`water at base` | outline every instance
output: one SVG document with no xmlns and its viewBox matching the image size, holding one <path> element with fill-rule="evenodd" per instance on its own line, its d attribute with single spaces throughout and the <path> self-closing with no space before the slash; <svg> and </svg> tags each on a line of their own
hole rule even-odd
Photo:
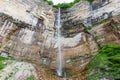
<svg viewBox="0 0 120 80">
<path fill-rule="evenodd" d="M 64 76 L 62 74 L 62 70 L 57 69 L 57 75 L 60 76 Z"/>
<path fill-rule="evenodd" d="M 62 49 L 61 46 L 62 48 L 61 39 L 61 32 L 60 27 L 61 29 L 61 22 L 60 24 L 61 19 L 60 16 L 61 12 L 60 11 L 60 7 L 57 15 L 57 26 L 56 24 L 57 30 L 57 38 L 58 52 L 58 67 L 57 72 L 58 76 L 62 76 L 63 71 L 62 70 Z"/>
<path fill-rule="evenodd" d="M 64 80 L 67 80 L 66 76 L 66 72 L 64 72 Z"/>
</svg>

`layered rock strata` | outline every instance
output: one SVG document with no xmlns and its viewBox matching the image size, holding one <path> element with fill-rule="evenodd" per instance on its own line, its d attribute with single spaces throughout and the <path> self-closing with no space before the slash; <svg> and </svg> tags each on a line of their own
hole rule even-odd
<svg viewBox="0 0 120 80">
<path fill-rule="evenodd" d="M 0 52 L 3 53 L 8 53 L 9 56 L 19 59 L 22 59 L 34 61 L 47 65 L 52 69 L 54 70 L 56 69 L 58 65 L 57 60 L 57 52 L 58 54 L 57 45 L 56 27 L 55 23 L 56 9 L 53 8 L 43 1 L 41 0 L 24 0 L 26 1 L 20 0 L 3 0 L 5 1 L 0 1 Z M 120 4 L 119 0 L 111 0 L 107 1 L 103 1 L 102 3 L 98 1 L 93 3 L 94 4 L 89 4 L 88 2 L 82 1 L 77 4 L 71 8 L 64 10 L 62 10 L 62 15 L 61 13 L 63 27 L 61 28 L 62 34 L 64 36 L 61 37 L 63 58 L 63 68 L 65 68 L 70 73 L 71 71 L 71 74 L 67 74 L 75 78 L 79 80 L 81 78 L 76 78 L 75 77 L 80 75 L 84 75 L 84 71 L 82 74 L 82 71 L 86 70 L 86 65 L 89 60 L 91 56 L 95 54 L 101 46 L 108 42 L 115 43 L 120 43 L 119 38 L 120 38 L 119 33 L 119 17 L 115 18 L 110 22 L 96 27 L 91 27 L 92 29 L 88 31 L 86 26 L 89 26 L 94 25 L 102 20 L 117 14 L 120 12 L 119 8 L 119 4 Z M 98 8 L 94 8 L 95 4 L 100 4 Z M 102 40 L 101 37 L 96 39 L 95 37 L 101 35 L 102 35 Z M 76 68 L 74 72 L 72 68 Z M 81 72 L 81 74 L 77 75 L 77 74 Z M 76 70 L 79 70 L 78 73 Z M 118 5 L 115 4 L 117 3 Z"/>
</svg>

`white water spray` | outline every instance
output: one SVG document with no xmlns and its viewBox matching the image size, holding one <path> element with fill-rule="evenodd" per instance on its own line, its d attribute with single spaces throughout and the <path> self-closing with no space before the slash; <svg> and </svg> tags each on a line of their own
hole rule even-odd
<svg viewBox="0 0 120 80">
<path fill-rule="evenodd" d="M 62 76 L 62 72 L 63 74 L 62 69 L 62 50 L 61 37 L 61 32 L 60 27 L 61 29 L 61 22 L 60 24 L 61 19 L 60 16 L 61 18 L 60 14 L 61 16 L 60 7 L 57 15 L 57 26 L 56 24 L 57 28 L 57 39 L 58 53 L 58 67 L 57 72 L 58 76 Z"/>
</svg>

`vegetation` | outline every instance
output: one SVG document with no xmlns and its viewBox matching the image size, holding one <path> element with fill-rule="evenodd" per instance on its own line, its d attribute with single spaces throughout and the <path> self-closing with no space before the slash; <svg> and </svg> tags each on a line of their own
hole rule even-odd
<svg viewBox="0 0 120 80">
<path fill-rule="evenodd" d="M 103 38 L 103 35 L 99 35 L 94 37 L 96 38 L 94 39 L 98 40 Z"/>
<path fill-rule="evenodd" d="M 5 79 L 5 80 L 9 80 L 9 78 L 13 76 L 14 73 L 13 72 L 9 73 L 9 74 Z"/>
<path fill-rule="evenodd" d="M 7 61 L 7 58 L 1 57 L 0 58 L 0 70 L 4 68 L 6 66 L 5 61 L 6 59 Z"/>
<path fill-rule="evenodd" d="M 107 18 L 107 19 L 102 20 L 93 26 L 94 27 L 107 22 L 111 21 L 111 18 Z"/>
<path fill-rule="evenodd" d="M 91 3 L 95 0 L 85 0 Z"/>
<path fill-rule="evenodd" d="M 49 5 L 53 5 L 53 4 L 52 0 L 45 0 L 43 1 L 47 1 Z"/>
<path fill-rule="evenodd" d="M 84 31 L 87 32 L 92 28 L 90 27 L 84 27 Z"/>
<path fill-rule="evenodd" d="M 28 80 L 35 80 L 35 78 L 32 74 L 31 76 L 26 79 Z"/>
<path fill-rule="evenodd" d="M 43 1 L 47 1 L 49 5 L 53 5 L 53 7 L 57 7 L 58 9 L 58 7 L 63 8 L 68 8 L 72 7 L 72 6 L 80 1 L 81 0 L 74 0 L 73 2 L 67 3 L 61 3 L 63 4 L 60 3 L 56 5 L 53 4 L 52 0 L 45 0 Z M 91 3 L 95 0 L 84 0 L 87 1 Z"/>
<path fill-rule="evenodd" d="M 0 56 L 0 70 L 1 70 L 7 66 L 5 65 L 11 64 L 12 63 L 14 59 L 10 58 L 8 58 Z"/>
<path fill-rule="evenodd" d="M 89 80 L 99 80 L 103 78 L 110 79 L 108 80 L 113 80 L 120 79 L 120 45 L 111 44 L 107 44 L 109 45 L 106 45 L 100 50 L 98 52 L 91 61 L 88 66 L 89 66 L 89 68 L 88 73 L 94 72 L 86 79 Z"/>
<path fill-rule="evenodd" d="M 70 8 L 71 7 L 75 4 L 79 2 L 81 0 L 74 0 L 74 2 L 66 3 L 64 3 L 60 4 L 60 3 L 56 5 L 53 6 L 55 7 L 66 8 Z"/>
</svg>

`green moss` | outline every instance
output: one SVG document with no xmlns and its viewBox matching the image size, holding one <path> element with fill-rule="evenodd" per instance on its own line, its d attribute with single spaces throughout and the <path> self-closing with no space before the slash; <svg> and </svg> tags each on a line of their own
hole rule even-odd
<svg viewBox="0 0 120 80">
<path fill-rule="evenodd" d="M 120 68 L 119 70 L 120 64 L 120 45 L 111 44 L 107 44 L 109 45 L 106 45 L 100 50 L 98 52 L 91 61 L 88 66 L 89 66 L 88 74 L 89 73 L 93 71 L 95 72 L 86 79 L 88 80 L 100 80 L 102 78 L 106 78 L 110 80 L 114 80 L 120 78 Z"/>
</svg>

